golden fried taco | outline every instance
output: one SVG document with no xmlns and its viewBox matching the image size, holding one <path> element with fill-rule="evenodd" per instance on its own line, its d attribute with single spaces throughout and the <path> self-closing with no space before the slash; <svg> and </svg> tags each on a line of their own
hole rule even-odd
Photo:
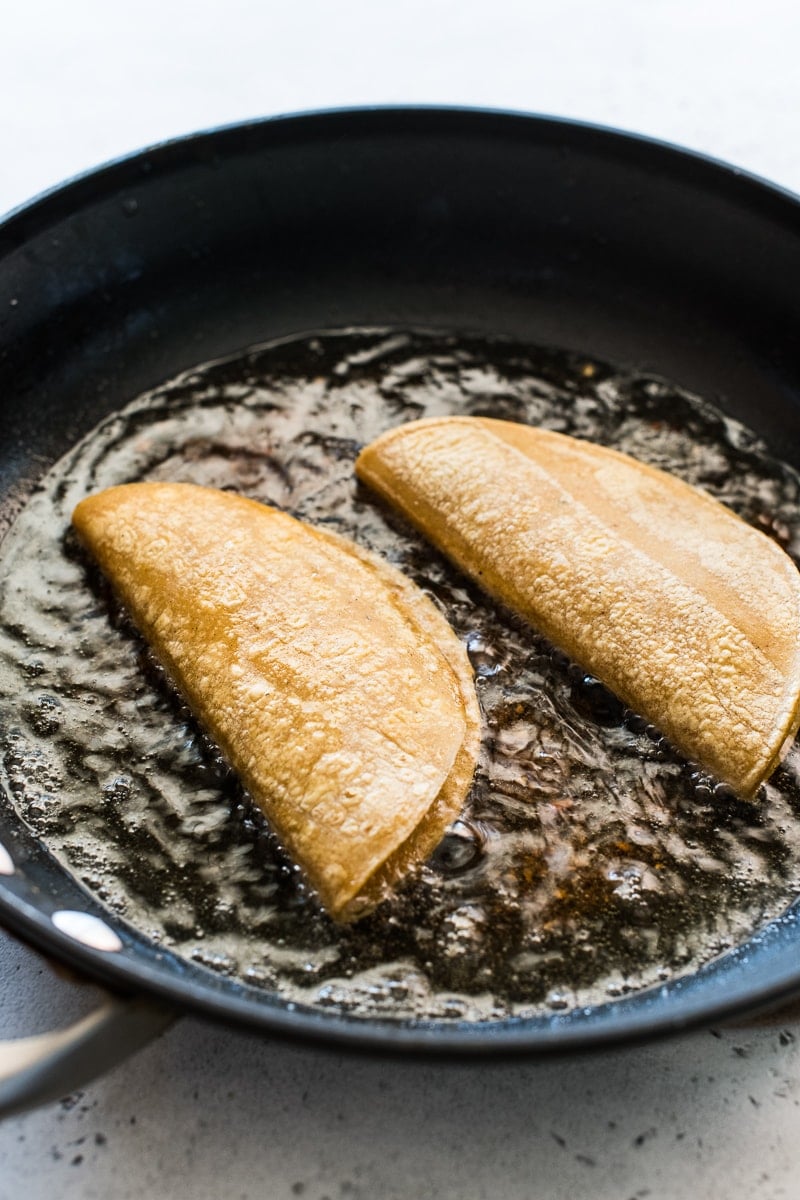
<svg viewBox="0 0 800 1200">
<path fill-rule="evenodd" d="M 451 417 L 411 422 L 388 431 L 365 449 L 357 460 L 356 472 L 483 587 L 519 613 L 658 728 L 687 756 L 749 797 L 770 774 L 800 721 L 800 576 L 792 560 L 776 544 L 708 495 L 661 471 L 612 450 L 530 426 L 485 418 Z"/>
<path fill-rule="evenodd" d="M 188 484 L 142 483 L 112 488 L 81 501 L 72 518 L 79 535 L 203 727 L 217 744 L 333 917 L 347 921 L 373 908 L 411 863 L 427 856 L 460 810 L 472 778 L 479 739 L 479 716 L 470 667 L 464 650 L 442 615 L 405 576 L 336 534 L 304 524 L 275 509 L 232 494 Z"/>
</svg>

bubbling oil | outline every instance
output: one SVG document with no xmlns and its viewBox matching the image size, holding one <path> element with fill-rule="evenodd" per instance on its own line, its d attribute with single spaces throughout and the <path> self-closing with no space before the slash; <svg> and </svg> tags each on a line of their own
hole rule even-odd
<svg viewBox="0 0 800 1200">
<path fill-rule="evenodd" d="M 298 1002 L 369 1017 L 488 1020 L 595 1004 L 689 971 L 740 942 L 787 906 L 800 891 L 800 758 L 794 749 L 753 804 L 680 759 L 661 735 L 529 627 L 483 594 L 354 479 L 353 464 L 360 447 L 400 420 L 458 413 L 520 420 L 613 446 L 702 487 L 775 538 L 796 558 L 800 552 L 800 478 L 770 457 L 754 435 L 704 402 L 665 382 L 561 353 L 494 340 L 376 331 L 352 331 L 285 341 L 191 371 L 138 399 L 102 423 L 45 477 L 3 544 L 0 604 L 0 704 L 4 780 L 10 801 L 39 838 L 111 910 L 161 945 L 199 965 Z M 353 926 L 340 928 L 327 918 L 226 766 L 198 728 L 68 532 L 72 508 L 89 491 L 140 479 L 190 481 L 236 491 L 348 536 L 403 569 L 443 611 L 470 654 L 484 722 L 480 759 L 466 807 L 428 862 L 418 866 L 378 910 Z"/>
</svg>

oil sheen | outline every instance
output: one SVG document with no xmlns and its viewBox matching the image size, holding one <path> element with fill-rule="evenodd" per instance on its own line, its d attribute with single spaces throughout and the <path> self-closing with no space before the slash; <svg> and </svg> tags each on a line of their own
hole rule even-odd
<svg viewBox="0 0 800 1200">
<path fill-rule="evenodd" d="M 39 838 L 113 912 L 180 957 L 296 1002 L 370 1017 L 485 1020 L 593 1005 L 689 971 L 742 941 L 791 903 L 800 889 L 800 757 L 795 749 L 751 804 L 679 758 L 660 736 L 531 629 L 485 596 L 354 479 L 353 462 L 362 445 L 401 420 L 456 413 L 517 419 L 613 446 L 705 489 L 799 556 L 800 480 L 743 427 L 673 385 L 570 355 L 497 341 L 379 331 L 350 331 L 283 342 L 189 372 L 114 413 L 53 468 L 30 498 L 0 551 L 0 714 L 4 789 L 10 802 Z M 483 716 L 483 749 L 466 809 L 435 852 L 367 919 L 342 929 L 330 921 L 183 705 L 68 531 L 72 508 L 89 491 L 140 479 L 187 481 L 231 489 L 346 535 L 400 567 L 439 605 L 468 649 Z"/>
</svg>

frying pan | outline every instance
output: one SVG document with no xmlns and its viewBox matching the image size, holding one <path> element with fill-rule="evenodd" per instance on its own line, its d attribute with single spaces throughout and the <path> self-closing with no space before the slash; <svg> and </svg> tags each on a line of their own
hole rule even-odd
<svg viewBox="0 0 800 1200">
<path fill-rule="evenodd" d="M 185 368 L 285 334 L 353 326 L 388 326 L 500 334 L 534 344 L 554 345 L 664 376 L 714 401 L 759 432 L 780 456 L 800 467 L 800 201 L 728 166 L 668 146 L 594 126 L 518 114 L 448 109 L 384 109 L 310 114 L 233 126 L 158 146 L 77 179 L 12 214 L 0 228 L 0 529 L 6 528 L 43 471 L 108 412 Z M 364 1020 L 296 1006 L 169 954 L 108 913 L 50 856 L 6 803 L 0 805 L 0 917 L 7 928 L 61 962 L 133 1000 L 114 999 L 71 1031 L 6 1047 L 6 1109 L 62 1094 L 148 1038 L 177 1011 L 193 1011 L 253 1029 L 356 1049 L 458 1057 L 585 1050 L 711 1023 L 776 1004 L 800 991 L 800 907 L 795 906 L 742 946 L 687 977 L 603 1005 L 532 1019 L 446 1024 Z"/>
</svg>

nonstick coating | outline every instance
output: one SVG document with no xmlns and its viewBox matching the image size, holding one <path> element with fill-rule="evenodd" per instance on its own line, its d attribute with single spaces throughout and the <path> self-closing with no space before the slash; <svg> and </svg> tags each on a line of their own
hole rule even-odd
<svg viewBox="0 0 800 1200">
<path fill-rule="evenodd" d="M 666 377 L 713 400 L 762 434 L 780 457 L 800 467 L 800 201 L 732 168 L 656 143 L 576 123 L 520 115 L 462 110 L 387 109 L 313 114 L 227 128 L 156 147 L 83 177 L 15 212 L 0 228 L 0 530 L 6 527 L 42 471 L 108 412 L 186 368 L 281 335 L 351 326 L 393 326 L 503 334 L 535 344 L 555 345 Z M 445 1026 L 365 1021 L 297 1008 L 174 957 L 121 925 L 122 952 L 94 951 L 60 933 L 49 917 L 58 908 L 103 912 L 16 820 L 0 812 L 0 838 L 16 868 L 0 879 L 0 917 L 29 941 L 114 987 L 166 997 L 177 1005 L 257 1028 L 364 1048 L 459 1055 L 589 1048 L 712 1022 L 779 1002 L 800 990 L 800 913 L 793 910 L 749 943 L 684 979 L 595 1008 L 535 1019 Z"/>
</svg>

